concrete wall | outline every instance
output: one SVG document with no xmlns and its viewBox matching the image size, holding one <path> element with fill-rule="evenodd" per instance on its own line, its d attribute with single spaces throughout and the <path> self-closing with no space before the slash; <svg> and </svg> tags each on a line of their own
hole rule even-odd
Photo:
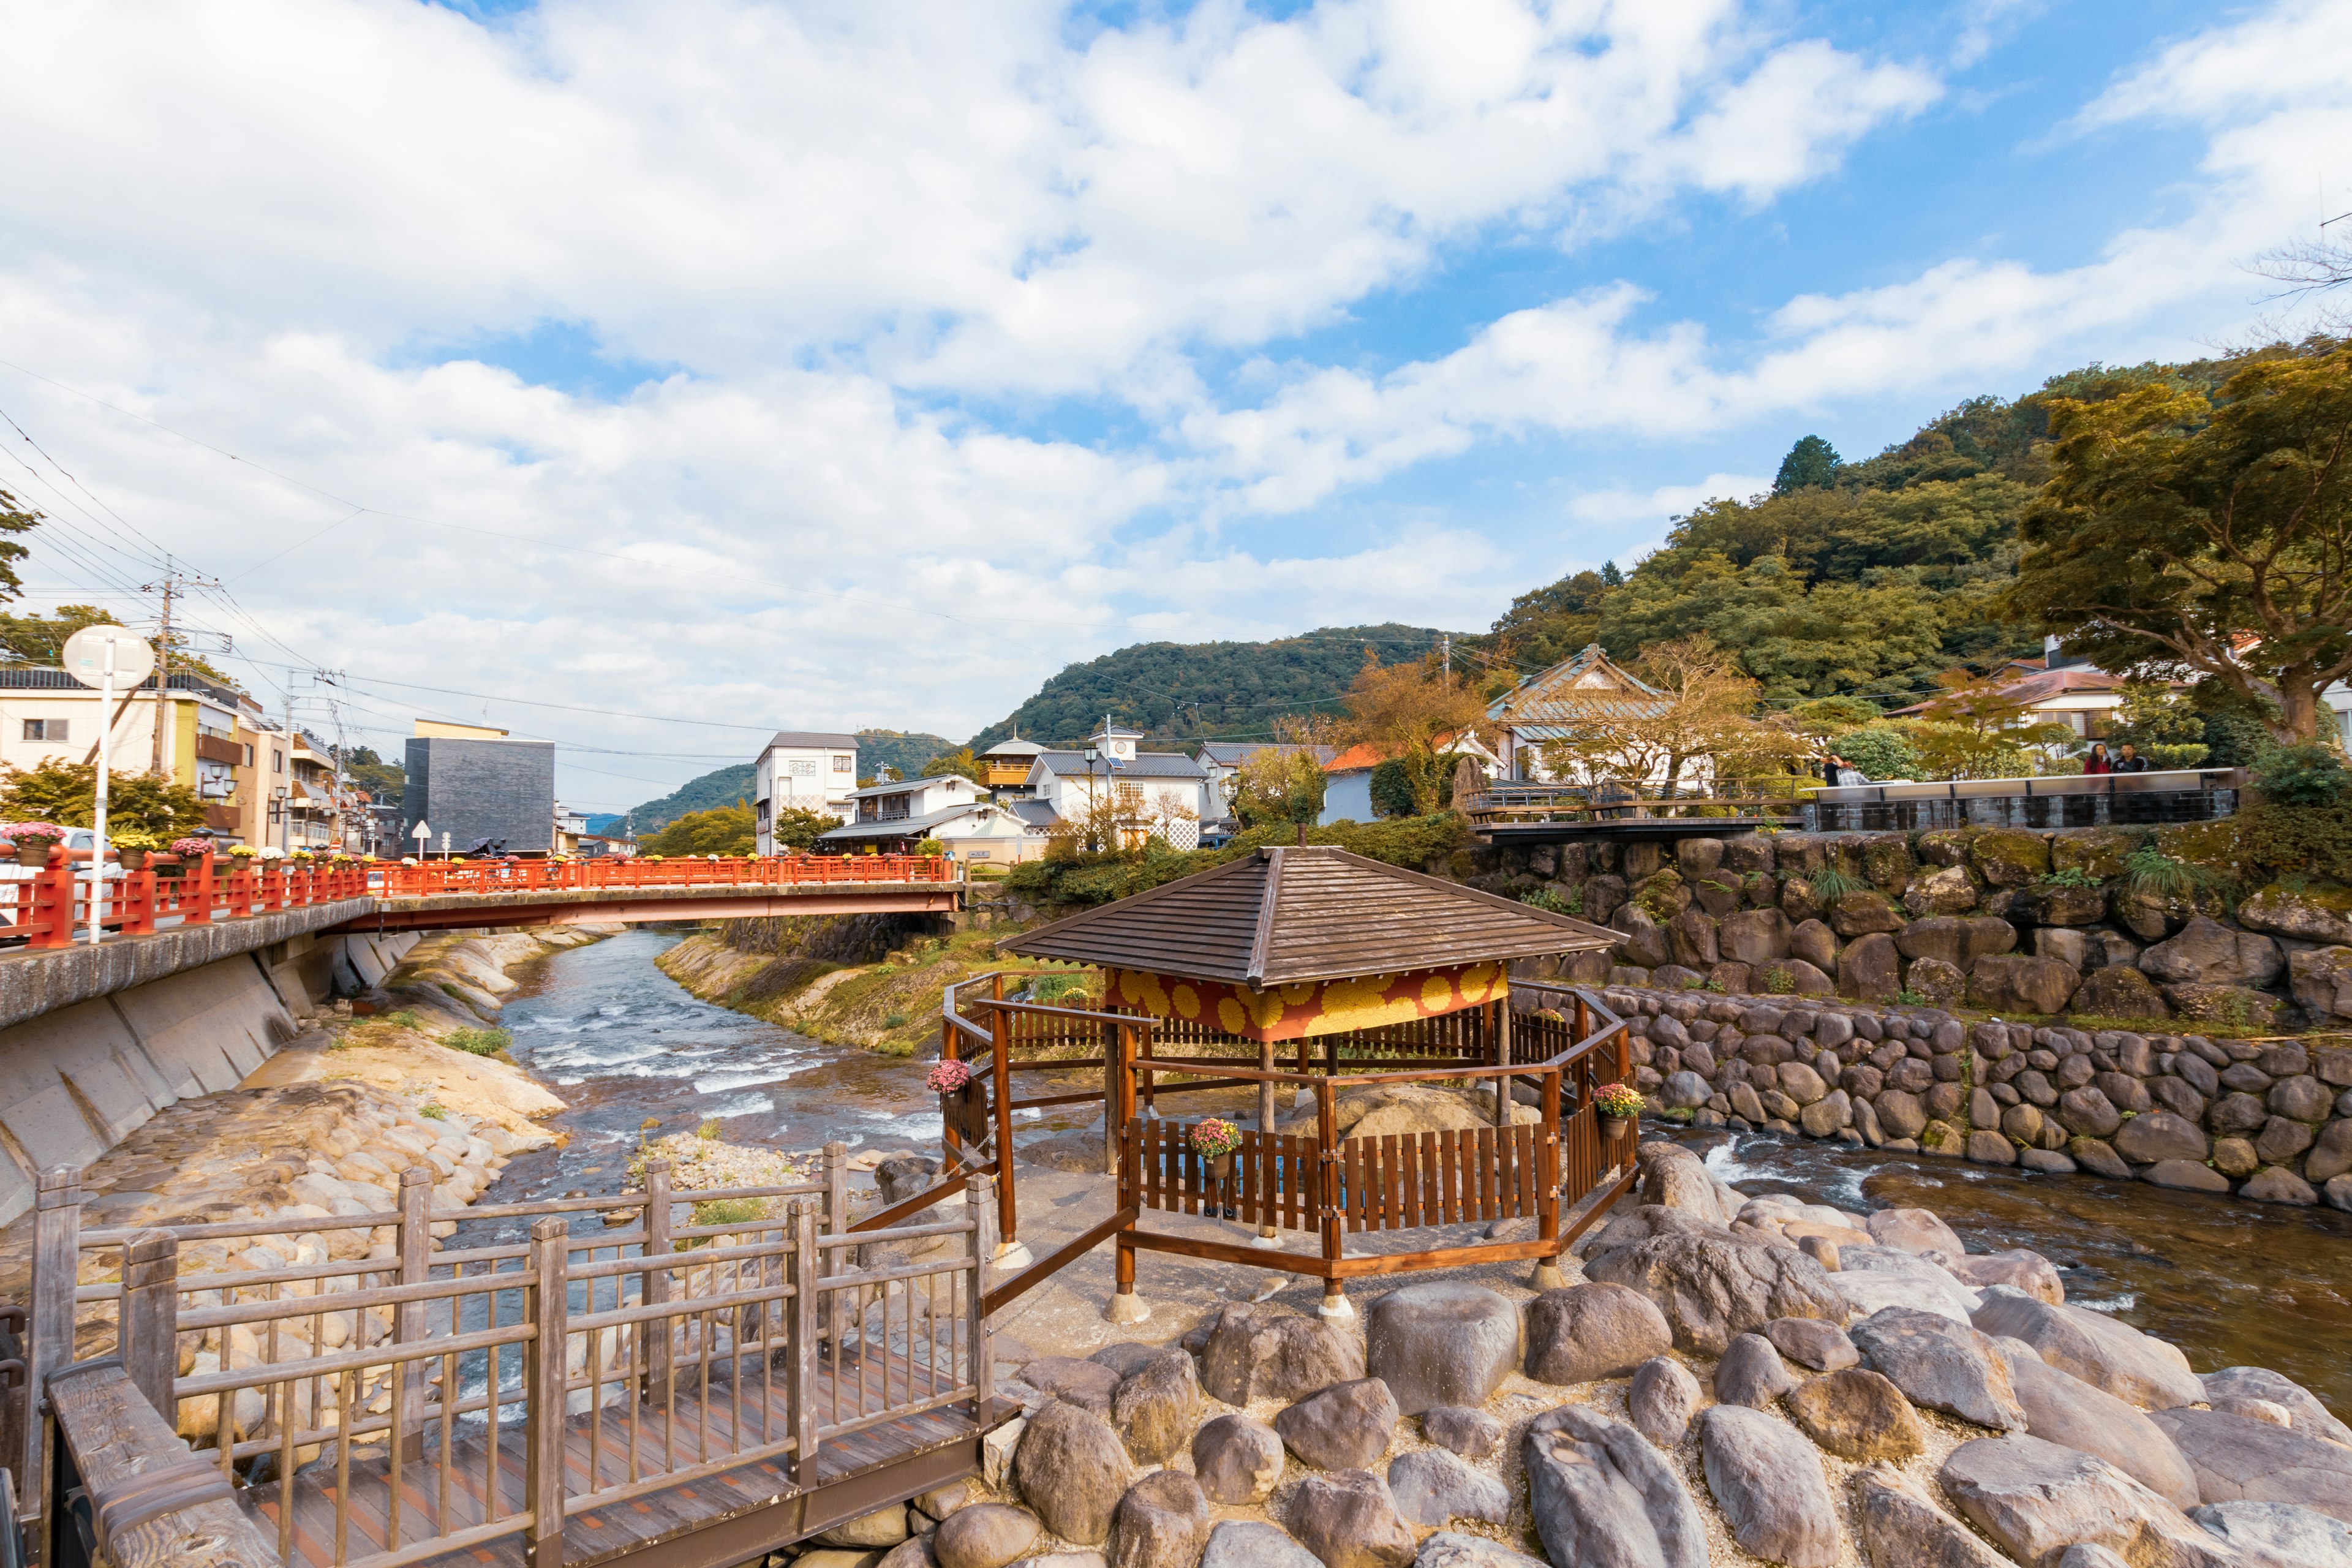
<svg viewBox="0 0 2352 1568">
<path fill-rule="evenodd" d="M 544 852 L 553 847 L 554 749 L 551 742 L 414 737 L 406 742 L 403 831 L 404 850 L 414 850 L 406 837 L 422 819 L 434 836 L 429 847 L 436 853 L 445 834 L 455 850 L 462 853 L 484 839 L 502 842 L 508 853 Z"/>
<path fill-rule="evenodd" d="M 232 1089 L 298 1032 L 299 1022 L 332 995 L 352 994 L 379 980 L 419 938 L 405 934 L 324 938 L 302 934 L 107 995 L 60 1008 L 0 1030 L 0 1224 L 30 1208 L 36 1172 L 55 1165 L 88 1165 L 174 1101 Z"/>
</svg>

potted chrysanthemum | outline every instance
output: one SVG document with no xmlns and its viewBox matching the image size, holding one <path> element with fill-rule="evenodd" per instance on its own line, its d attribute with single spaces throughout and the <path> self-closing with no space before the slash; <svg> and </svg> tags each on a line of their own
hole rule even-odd
<svg viewBox="0 0 2352 1568">
<path fill-rule="evenodd" d="M 6 837 L 14 844 L 19 865 L 35 868 L 46 867 L 50 848 L 67 837 L 67 830 L 58 825 L 43 821 L 27 821 L 8 826 L 5 830 Z"/>
<path fill-rule="evenodd" d="M 1601 1086 L 1594 1093 L 1593 1103 L 1601 1120 L 1603 1139 L 1613 1141 L 1633 1125 L 1645 1103 L 1643 1095 L 1622 1081 Z"/>
<path fill-rule="evenodd" d="M 1229 1199 L 1230 1194 L 1223 1191 L 1233 1173 L 1234 1156 L 1239 1143 L 1239 1132 L 1233 1123 L 1212 1116 L 1192 1125 L 1186 1138 L 1194 1153 L 1202 1161 L 1213 1187 L 1213 1199 L 1220 1193 Z M 1221 1210 L 1215 1200 L 1203 1209 L 1209 1215 L 1237 1218 L 1237 1211 L 1228 1201 Z"/>
</svg>

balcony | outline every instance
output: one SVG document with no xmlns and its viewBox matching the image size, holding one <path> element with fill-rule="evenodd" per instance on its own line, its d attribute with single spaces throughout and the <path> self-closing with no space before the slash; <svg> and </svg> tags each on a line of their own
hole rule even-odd
<svg viewBox="0 0 2352 1568">
<path fill-rule="evenodd" d="M 195 738 L 195 754 L 198 759 L 236 766 L 246 765 L 246 747 L 232 739 L 199 732 Z"/>
</svg>

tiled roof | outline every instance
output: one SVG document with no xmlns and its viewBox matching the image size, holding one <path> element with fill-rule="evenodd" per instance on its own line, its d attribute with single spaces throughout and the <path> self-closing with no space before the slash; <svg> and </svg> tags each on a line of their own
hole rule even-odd
<svg viewBox="0 0 2352 1568">
<path fill-rule="evenodd" d="M 856 749 L 858 743 L 856 734 L 832 732 L 777 731 L 762 750 L 779 747 L 807 749 Z"/>
<path fill-rule="evenodd" d="M 1099 759 L 1090 765 L 1081 752 L 1055 750 L 1041 752 L 1038 760 L 1057 775 L 1085 777 L 1091 772 L 1098 777 L 1108 773 L 1113 778 L 1181 778 L 1197 781 L 1206 777 L 1205 772 L 1194 759 L 1181 753 L 1140 752 L 1133 759 L 1121 762 L 1116 768 L 1107 768 L 1107 759 Z"/>
<path fill-rule="evenodd" d="M 2117 692 L 2127 684 L 2127 678 L 2086 666 L 2069 666 L 2025 674 L 1997 688 L 2001 698 L 2031 708 L 2069 694 Z M 1904 714 L 1916 714 L 1934 710 L 1939 700 L 1932 699 L 1895 711 Z"/>
<path fill-rule="evenodd" d="M 975 812 L 993 809 L 982 803 L 968 803 L 918 816 L 853 824 L 820 834 L 816 841 L 821 843 L 879 837 L 919 837 L 929 828 Z"/>
<path fill-rule="evenodd" d="M 1487 717 L 1515 731 L 1523 739 L 1561 739 L 1599 706 L 1619 710 L 1661 710 L 1666 705 L 1664 695 L 1615 664 L 1597 644 L 1590 644 L 1570 659 L 1530 678 L 1489 705 Z"/>
</svg>

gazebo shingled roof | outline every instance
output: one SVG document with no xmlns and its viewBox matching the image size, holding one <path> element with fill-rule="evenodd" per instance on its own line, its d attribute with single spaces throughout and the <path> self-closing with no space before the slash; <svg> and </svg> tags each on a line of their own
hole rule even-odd
<svg viewBox="0 0 2352 1568">
<path fill-rule="evenodd" d="M 1590 923 L 1328 847 L 1269 847 L 1229 863 L 1000 942 L 1001 949 L 1025 956 L 1082 963 L 1262 988 L 1606 948 L 1617 936 Z"/>
</svg>

